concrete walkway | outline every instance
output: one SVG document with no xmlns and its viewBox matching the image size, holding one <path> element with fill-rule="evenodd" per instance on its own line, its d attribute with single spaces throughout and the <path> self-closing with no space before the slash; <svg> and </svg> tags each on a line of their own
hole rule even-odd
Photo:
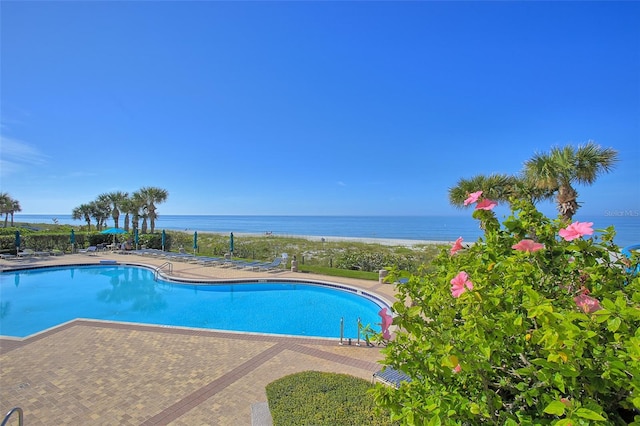
<svg viewBox="0 0 640 426">
<path fill-rule="evenodd" d="M 309 370 L 343 373 L 371 380 L 373 373 L 381 368 L 378 362 L 382 357 L 378 348 L 339 345 L 337 340 L 300 338 L 84 320 L 76 320 L 24 339 L 0 338 L 0 413 L 5 413 L 15 406 L 23 407 L 26 425 L 238 425 L 251 425 L 252 404 L 266 402 L 265 385 L 288 374 Z M 291 272 L 261 273 L 177 262 L 173 262 L 175 278 L 200 280 L 227 280 L 237 278 L 284 278 L 338 282 L 366 290 L 392 301 L 395 290 L 392 285 L 362 280 L 344 279 Z M 112 253 L 100 253 L 94 256 L 82 254 L 0 261 L 0 268 L 70 264 L 98 263 L 102 260 L 113 260 L 122 263 L 158 266 L 167 260 Z"/>
</svg>

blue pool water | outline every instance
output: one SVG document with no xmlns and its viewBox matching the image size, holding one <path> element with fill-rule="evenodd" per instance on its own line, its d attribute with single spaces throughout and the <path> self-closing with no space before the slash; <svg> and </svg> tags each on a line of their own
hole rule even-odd
<svg viewBox="0 0 640 426">
<path fill-rule="evenodd" d="M 0 335 L 24 337 L 74 319 L 81 318 L 236 331 L 321 337 L 340 337 L 340 320 L 344 317 L 344 336 L 356 338 L 358 318 L 379 330 L 379 305 L 371 300 L 351 292 L 312 284 L 276 282 L 204 285 L 178 284 L 154 280 L 153 272 L 145 267 L 119 266 L 77 266 L 27 270 L 0 273 Z"/>
</svg>

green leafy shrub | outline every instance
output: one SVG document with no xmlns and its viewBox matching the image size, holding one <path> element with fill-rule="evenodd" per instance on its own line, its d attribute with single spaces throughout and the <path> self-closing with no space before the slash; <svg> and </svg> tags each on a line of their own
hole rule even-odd
<svg viewBox="0 0 640 426">
<path fill-rule="evenodd" d="M 365 271 L 371 272 L 380 270 L 389 267 L 389 265 L 395 265 L 398 269 L 409 270 L 416 264 L 419 264 L 416 254 L 411 255 L 403 254 L 398 254 L 381 251 L 349 250 L 338 255 L 335 263 L 335 267 L 345 269 Z"/>
<path fill-rule="evenodd" d="M 15 244 L 15 232 L 19 230 L 21 239 L 21 250 L 26 248 L 38 251 L 57 250 L 70 252 L 71 248 L 70 239 L 71 226 L 56 226 L 54 230 L 45 229 L 41 230 L 37 228 L 21 226 L 22 227 L 16 227 L 0 228 L 0 252 L 4 253 L 9 252 L 16 253 Z M 82 234 L 76 234 L 76 244 L 84 243 L 86 237 Z"/>
<path fill-rule="evenodd" d="M 268 402 L 273 420 L 275 426 L 291 426 L 312 425 L 316 426 L 365 425 L 390 425 L 389 416 L 377 414 L 373 398 L 368 392 L 372 386 L 370 382 L 349 375 L 311 371 L 307 371 L 286 376 L 271 383 L 266 387 Z"/>
<path fill-rule="evenodd" d="M 162 235 L 161 231 L 152 234 L 150 233 L 145 234 L 139 233 L 138 242 L 139 246 L 148 248 L 157 249 L 162 249 Z M 173 234 L 169 233 L 166 233 L 164 249 L 167 251 L 171 251 L 173 247 Z M 127 235 L 127 240 L 133 241 L 133 230 L 128 237 Z M 193 244 L 187 247 L 187 251 L 189 251 Z"/>
<path fill-rule="evenodd" d="M 442 250 L 430 269 L 414 275 L 398 291 L 394 322 L 399 331 L 386 347 L 384 363 L 408 374 L 413 379 L 397 390 L 379 385 L 374 390 L 376 402 L 405 424 L 429 425 L 434 424 L 529 424 L 544 425 L 625 424 L 630 421 L 640 425 L 640 339 L 640 280 L 613 241 L 614 229 L 607 229 L 598 237 L 585 237 L 592 234 L 591 224 L 548 219 L 528 203 L 514 200 L 512 214 L 501 225 L 486 202 L 479 203 L 473 215 L 486 232 L 475 244 L 466 247 L 458 242 L 453 248 Z"/>
</svg>

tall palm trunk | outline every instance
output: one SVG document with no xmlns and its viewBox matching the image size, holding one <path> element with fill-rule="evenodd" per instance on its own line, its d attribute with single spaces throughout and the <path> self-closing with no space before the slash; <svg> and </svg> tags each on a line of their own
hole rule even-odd
<svg viewBox="0 0 640 426">
<path fill-rule="evenodd" d="M 129 232 L 130 226 L 130 217 L 128 212 L 126 212 L 124 218 L 124 224 L 123 226 L 125 231 Z"/>
<path fill-rule="evenodd" d="M 139 216 L 135 211 L 132 215 L 132 220 L 131 218 L 132 226 L 133 230 L 139 229 Z"/>
<path fill-rule="evenodd" d="M 579 205 L 577 202 L 577 191 L 570 186 L 560 186 L 558 190 L 557 200 L 559 212 L 563 218 L 569 221 L 573 218 L 579 207 Z"/>
<path fill-rule="evenodd" d="M 114 226 L 115 228 L 119 228 L 119 219 L 120 213 L 118 209 L 116 208 L 114 208 L 112 214 L 112 215 L 114 222 Z"/>
<path fill-rule="evenodd" d="M 148 211 L 149 211 L 148 215 L 150 224 L 150 232 L 154 234 L 155 226 L 155 220 L 156 216 L 155 211 L 155 207 L 153 203 L 151 203 L 148 207 Z"/>
</svg>

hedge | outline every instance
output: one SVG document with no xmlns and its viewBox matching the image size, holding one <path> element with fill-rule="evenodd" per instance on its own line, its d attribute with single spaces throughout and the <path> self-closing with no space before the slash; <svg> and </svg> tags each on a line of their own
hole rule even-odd
<svg viewBox="0 0 640 426">
<path fill-rule="evenodd" d="M 314 371 L 307 371 L 283 377 L 267 385 L 266 392 L 274 426 L 288 426 L 313 425 L 317 426 L 364 425 L 380 426 L 385 425 L 394 425 L 390 421 L 390 416 L 377 412 L 372 395 L 368 392 L 373 386 L 370 382 L 359 378 L 343 374 L 329 373 Z"/>
</svg>

